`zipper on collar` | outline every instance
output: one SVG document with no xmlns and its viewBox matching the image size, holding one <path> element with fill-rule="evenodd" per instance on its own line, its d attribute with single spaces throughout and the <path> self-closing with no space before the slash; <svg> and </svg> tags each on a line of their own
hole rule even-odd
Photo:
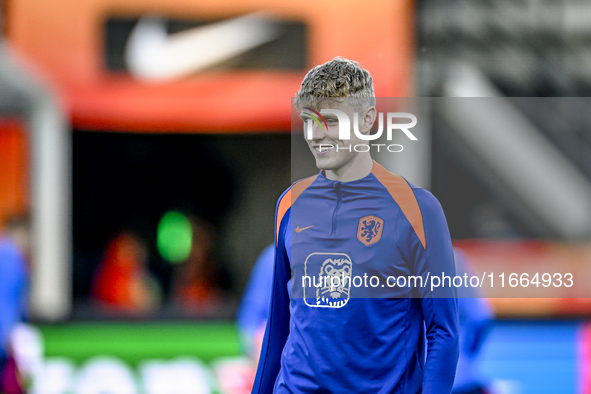
<svg viewBox="0 0 591 394">
<path fill-rule="evenodd" d="M 337 212 L 340 206 L 341 202 L 341 186 L 340 182 L 333 182 L 333 187 L 335 190 L 337 198 L 337 200 L 334 211 L 333 210 L 332 223 L 331 236 L 335 236 L 334 235 L 336 231 L 336 220 Z"/>
</svg>

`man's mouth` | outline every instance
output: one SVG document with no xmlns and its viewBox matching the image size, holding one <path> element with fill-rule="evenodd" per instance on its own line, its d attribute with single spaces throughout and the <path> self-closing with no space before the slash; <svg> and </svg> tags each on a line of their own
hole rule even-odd
<svg viewBox="0 0 591 394">
<path fill-rule="evenodd" d="M 322 144 L 320 145 L 314 146 L 314 149 L 319 153 L 323 153 L 332 149 L 333 149 L 334 146 L 329 144 Z"/>
</svg>

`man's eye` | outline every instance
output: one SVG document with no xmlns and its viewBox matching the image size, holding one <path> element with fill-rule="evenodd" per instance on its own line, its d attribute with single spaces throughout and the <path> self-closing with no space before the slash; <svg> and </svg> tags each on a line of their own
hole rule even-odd
<svg viewBox="0 0 591 394">
<path fill-rule="evenodd" d="M 334 124 L 338 123 L 338 120 L 334 119 L 326 119 L 327 124 Z"/>
</svg>

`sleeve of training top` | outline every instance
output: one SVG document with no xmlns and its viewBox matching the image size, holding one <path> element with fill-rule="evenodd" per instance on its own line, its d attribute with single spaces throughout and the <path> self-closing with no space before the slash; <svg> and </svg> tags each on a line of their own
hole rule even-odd
<svg viewBox="0 0 591 394">
<path fill-rule="evenodd" d="M 415 272 L 420 273 L 425 281 L 424 286 L 419 288 L 422 309 L 426 327 L 427 345 L 427 356 L 424 368 L 422 394 L 436 394 L 450 393 L 453 385 L 459 352 L 459 322 L 456 289 L 451 285 L 451 281 L 455 275 L 455 266 L 452 245 L 448 227 L 443 211 L 439 202 L 429 191 L 422 189 L 413 189 L 423 217 L 425 236 L 425 248 L 419 241 L 409 242 Z M 435 277 L 450 277 L 437 287 L 431 286 L 438 283 Z"/>
<path fill-rule="evenodd" d="M 278 235 L 276 244 L 272 292 L 268 318 L 263 343 L 252 394 L 271 394 L 280 368 L 281 355 L 289 333 L 289 325 L 290 319 L 288 285 L 291 274 L 287 252 L 285 245 L 285 234 L 288 226 L 290 210 L 288 210 L 276 229 Z"/>
</svg>

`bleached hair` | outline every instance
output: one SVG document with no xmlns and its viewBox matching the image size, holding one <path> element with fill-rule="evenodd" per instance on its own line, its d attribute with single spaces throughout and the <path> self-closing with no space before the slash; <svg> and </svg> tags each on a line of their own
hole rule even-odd
<svg viewBox="0 0 591 394">
<path fill-rule="evenodd" d="M 315 109 L 319 109 L 326 101 L 336 101 L 340 102 L 350 98 L 355 102 L 355 106 L 361 109 L 367 108 L 369 106 L 375 106 L 375 97 L 372 80 L 369 72 L 361 67 L 358 62 L 339 57 L 335 57 L 333 60 L 315 67 L 309 71 L 302 81 L 301 87 L 296 96 L 295 103 L 296 108 L 300 110 L 304 107 L 309 107 Z"/>
</svg>

